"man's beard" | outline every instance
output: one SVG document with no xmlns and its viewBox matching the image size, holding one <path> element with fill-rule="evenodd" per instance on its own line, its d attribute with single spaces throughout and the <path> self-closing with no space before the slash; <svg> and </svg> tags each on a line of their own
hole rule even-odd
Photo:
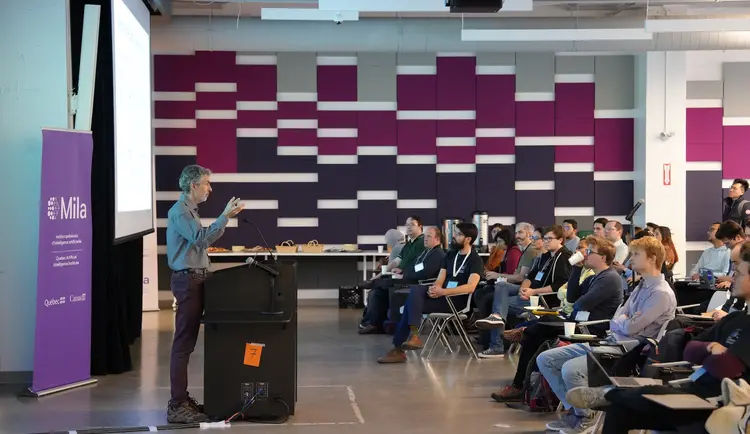
<svg viewBox="0 0 750 434">
<path fill-rule="evenodd" d="M 454 250 L 459 250 L 463 249 L 464 245 L 455 241 L 452 241 L 451 244 L 451 249 Z"/>
</svg>

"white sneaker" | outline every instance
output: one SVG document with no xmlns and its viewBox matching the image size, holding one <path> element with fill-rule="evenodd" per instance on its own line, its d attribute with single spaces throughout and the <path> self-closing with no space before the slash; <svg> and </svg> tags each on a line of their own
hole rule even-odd
<svg viewBox="0 0 750 434">
<path fill-rule="evenodd" d="M 478 329 L 484 330 L 501 328 L 505 328 L 505 323 L 503 319 L 498 315 L 492 314 L 486 318 L 482 319 L 476 321 L 475 324 Z"/>
<path fill-rule="evenodd" d="M 485 359 L 493 359 L 504 358 L 505 355 L 504 352 L 492 349 L 488 349 L 483 351 L 478 354 L 479 357 Z"/>
</svg>

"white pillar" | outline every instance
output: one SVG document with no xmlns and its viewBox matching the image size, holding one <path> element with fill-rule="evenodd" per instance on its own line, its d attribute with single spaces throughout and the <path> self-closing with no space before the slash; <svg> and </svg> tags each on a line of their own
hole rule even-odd
<svg viewBox="0 0 750 434">
<path fill-rule="evenodd" d="M 639 213 L 636 222 L 640 227 L 650 222 L 670 227 L 680 260 L 674 268 L 675 274 L 684 274 L 686 269 L 685 242 L 686 184 L 685 174 L 686 166 L 686 52 L 647 52 L 639 55 L 636 65 L 636 103 L 640 112 L 635 124 L 635 170 L 637 175 L 634 184 L 636 199 L 645 199 L 644 211 Z M 669 185 L 665 185 L 664 164 L 670 164 Z"/>
</svg>

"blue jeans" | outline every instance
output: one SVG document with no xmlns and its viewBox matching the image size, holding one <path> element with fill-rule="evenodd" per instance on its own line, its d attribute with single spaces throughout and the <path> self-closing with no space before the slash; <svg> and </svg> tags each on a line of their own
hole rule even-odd
<svg viewBox="0 0 750 434">
<path fill-rule="evenodd" d="M 400 348 L 403 343 L 409 338 L 410 332 L 410 327 L 420 327 L 423 313 L 444 313 L 451 312 L 445 297 L 435 298 L 431 298 L 427 293 L 429 286 L 415 285 L 409 288 L 410 290 L 408 297 L 404 306 L 403 313 L 394 333 L 393 340 L 393 344 L 395 348 Z M 460 303 L 460 301 L 453 298 L 454 303 Z M 466 303 L 465 297 L 462 303 Z M 460 310 L 461 306 L 456 308 Z"/>
<path fill-rule="evenodd" d="M 505 282 L 496 282 L 493 300 L 493 314 L 497 314 L 507 321 L 508 315 L 516 316 L 523 312 L 523 305 L 529 305 L 528 301 L 521 300 L 518 296 L 521 285 Z M 504 352 L 504 345 L 501 336 L 502 329 L 492 329 L 490 332 L 490 349 L 495 351 Z"/>
<path fill-rule="evenodd" d="M 573 408 L 566 399 L 566 392 L 576 387 L 588 387 L 588 366 L 586 354 L 591 351 L 599 353 L 622 354 L 620 348 L 601 346 L 594 350 L 586 344 L 573 344 L 555 348 L 543 352 L 537 358 L 537 363 L 540 372 L 547 381 L 553 391 L 567 410 Z M 574 408 L 575 414 L 580 417 L 587 417 L 592 414 L 591 410 Z"/>
</svg>

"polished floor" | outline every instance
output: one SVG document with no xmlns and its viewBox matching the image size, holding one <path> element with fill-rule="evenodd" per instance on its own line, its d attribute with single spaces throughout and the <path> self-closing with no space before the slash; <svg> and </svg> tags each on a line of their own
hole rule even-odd
<svg viewBox="0 0 750 434">
<path fill-rule="evenodd" d="M 299 311 L 299 396 L 296 415 L 280 426 L 237 424 L 219 432 L 330 433 L 380 434 L 394 431 L 429 434 L 454 432 L 523 433 L 544 432 L 544 426 L 554 415 L 537 415 L 509 409 L 492 401 L 488 395 L 509 380 L 515 369 L 514 359 L 477 361 L 469 359 L 465 352 L 452 355 L 436 351 L 428 363 L 413 355 L 407 364 L 378 366 L 374 360 L 389 349 L 389 336 L 358 336 L 355 331 L 361 311 L 341 310 L 332 305 L 302 306 Z M 143 335 L 134 348 L 136 370 L 125 374 L 100 378 L 98 385 L 36 400 L 17 398 L 11 394 L 0 395 L 0 433 L 29 433 L 76 430 L 97 427 L 111 427 L 161 425 L 166 423 L 165 406 L 169 396 L 169 353 L 172 335 L 172 311 L 145 313 Z M 193 396 L 202 399 L 202 346 L 200 342 L 190 365 L 190 389 Z M 175 432 L 188 433 L 200 430 L 180 430 Z"/>
</svg>

